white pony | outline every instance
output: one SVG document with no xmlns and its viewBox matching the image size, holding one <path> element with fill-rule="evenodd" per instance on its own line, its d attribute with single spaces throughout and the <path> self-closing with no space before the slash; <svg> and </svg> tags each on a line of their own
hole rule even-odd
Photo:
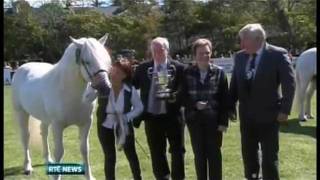
<svg viewBox="0 0 320 180">
<path fill-rule="evenodd" d="M 88 138 L 93 118 L 92 114 L 95 102 L 91 101 L 87 101 L 86 97 L 92 90 L 104 88 L 110 90 L 110 84 L 107 73 L 111 67 L 111 59 L 104 45 L 107 39 L 107 34 L 98 41 L 93 38 L 83 38 L 76 40 L 71 37 L 72 43 L 68 46 L 59 62 L 54 65 L 46 63 L 26 63 L 17 70 L 14 76 L 12 84 L 12 93 L 14 112 L 19 125 L 20 125 L 21 135 L 25 158 L 24 165 L 25 174 L 29 174 L 33 171 L 29 151 L 29 136 L 28 123 L 30 115 L 41 121 L 41 130 L 44 154 L 44 157 L 47 163 L 52 162 L 49 147 L 47 140 L 48 136 L 48 126 L 51 125 L 54 139 L 55 150 L 54 152 L 55 162 L 61 162 L 64 153 L 63 144 L 63 130 L 70 125 L 77 125 L 79 129 L 79 137 L 81 141 L 81 152 L 85 167 L 85 175 L 87 179 L 95 179 L 92 175 L 89 163 L 89 142 Z M 90 83 L 94 84 L 95 89 L 91 89 Z M 59 180 L 62 176 L 55 176 Z"/>
<path fill-rule="evenodd" d="M 299 117 L 298 117 L 300 121 L 305 121 L 310 118 L 314 118 L 312 114 L 311 113 L 311 99 L 313 95 L 316 88 L 316 76 L 317 72 L 316 65 L 316 56 L 317 50 L 316 48 L 312 48 L 305 51 L 297 58 L 296 63 L 296 100 L 296 104 L 299 109 Z M 305 101 L 305 97 L 306 99 L 306 104 Z"/>
</svg>

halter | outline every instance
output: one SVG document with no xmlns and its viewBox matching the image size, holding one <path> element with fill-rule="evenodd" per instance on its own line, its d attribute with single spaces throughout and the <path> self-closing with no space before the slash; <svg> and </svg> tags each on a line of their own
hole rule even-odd
<svg viewBox="0 0 320 180">
<path fill-rule="evenodd" d="M 94 75 L 95 77 L 98 73 L 103 72 L 108 72 L 105 70 L 101 69 L 96 72 L 92 75 L 89 70 L 86 64 L 85 64 L 83 59 L 81 58 L 80 57 L 81 52 L 80 48 L 77 48 L 76 51 L 76 62 L 79 66 L 80 64 L 81 63 L 90 79 L 92 82 Z"/>
</svg>

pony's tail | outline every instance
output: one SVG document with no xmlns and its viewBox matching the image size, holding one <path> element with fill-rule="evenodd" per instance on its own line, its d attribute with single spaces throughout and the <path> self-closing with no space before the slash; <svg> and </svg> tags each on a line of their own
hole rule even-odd
<svg viewBox="0 0 320 180">
<path fill-rule="evenodd" d="M 301 80 L 300 75 L 298 71 L 297 70 L 295 74 L 296 82 L 295 94 L 294 99 L 294 110 L 297 112 L 301 111 L 300 110 L 301 103 L 300 99 L 301 95 Z"/>
<path fill-rule="evenodd" d="M 42 142 L 41 127 L 40 129 L 41 123 L 41 121 L 31 116 L 29 118 L 30 122 L 29 120 L 30 139 L 30 143 L 33 147 L 37 148 L 41 148 Z"/>
</svg>

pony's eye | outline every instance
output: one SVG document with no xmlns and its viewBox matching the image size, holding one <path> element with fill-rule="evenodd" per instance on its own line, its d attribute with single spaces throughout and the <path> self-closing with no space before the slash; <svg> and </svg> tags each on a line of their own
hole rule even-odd
<svg viewBox="0 0 320 180">
<path fill-rule="evenodd" d="M 84 64 L 89 65 L 90 65 L 90 62 L 88 61 L 84 61 Z"/>
</svg>

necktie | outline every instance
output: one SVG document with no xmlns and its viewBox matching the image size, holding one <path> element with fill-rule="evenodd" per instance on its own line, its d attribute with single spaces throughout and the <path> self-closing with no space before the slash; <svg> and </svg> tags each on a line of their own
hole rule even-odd
<svg viewBox="0 0 320 180">
<path fill-rule="evenodd" d="M 255 74 L 255 66 L 256 56 L 257 56 L 255 52 L 252 56 L 252 58 L 250 62 L 249 70 L 248 75 L 251 77 L 248 77 L 249 93 L 251 90 Z"/>
<path fill-rule="evenodd" d="M 158 72 L 159 72 L 163 69 L 161 65 L 157 65 L 157 69 L 156 67 L 157 71 Z"/>
<path fill-rule="evenodd" d="M 256 57 L 257 56 L 255 52 L 252 56 L 253 56 L 251 61 L 250 64 L 250 70 L 251 70 L 255 69 L 255 65 Z"/>
</svg>

